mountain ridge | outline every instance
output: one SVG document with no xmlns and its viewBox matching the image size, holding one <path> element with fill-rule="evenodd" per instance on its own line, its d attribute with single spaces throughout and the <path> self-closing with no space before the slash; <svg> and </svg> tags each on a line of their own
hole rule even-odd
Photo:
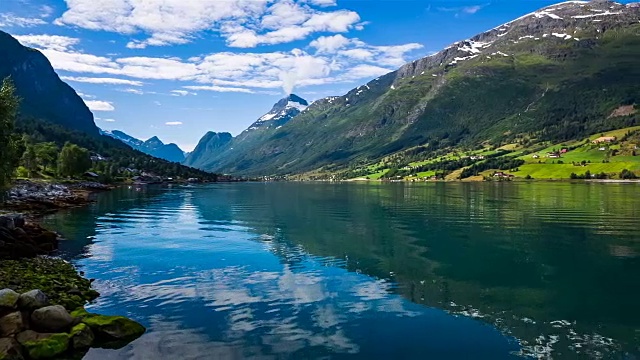
<svg viewBox="0 0 640 360">
<path fill-rule="evenodd" d="M 6 32 L 0 31 L 0 78 L 11 77 L 16 86 L 17 95 L 22 99 L 20 110 L 21 117 L 45 118 L 54 123 L 70 128 L 75 129 L 94 135 L 98 135 L 98 129 L 94 122 L 93 114 L 73 88 L 60 79 L 47 58 L 38 50 L 24 46 Z"/>
<path fill-rule="evenodd" d="M 270 111 L 260 117 L 245 130 L 237 136 L 233 137 L 228 133 L 220 133 L 208 132 L 199 142 L 195 149 L 186 158 L 184 162 L 185 165 L 203 168 L 209 167 L 209 163 L 213 162 L 212 158 L 224 158 L 230 152 L 237 152 L 249 147 L 255 142 L 258 142 L 265 137 L 270 135 L 275 131 L 279 129 L 308 108 L 309 104 L 306 100 L 294 94 L 290 94 L 274 104 Z"/>
<path fill-rule="evenodd" d="M 185 152 L 179 148 L 179 146 L 173 143 L 165 144 L 156 136 L 154 136 L 145 141 L 133 137 L 119 130 L 106 131 L 101 129 L 100 131 L 102 135 L 106 135 L 119 140 L 129 146 L 146 154 L 168 161 L 182 163 L 185 159 Z"/>
<path fill-rule="evenodd" d="M 452 45 L 435 54 L 406 64 L 394 71 L 353 89 L 343 96 L 326 98 L 313 103 L 285 125 L 242 148 L 203 156 L 197 167 L 244 175 L 283 175 L 317 170 L 326 171 L 347 167 L 354 162 L 371 161 L 404 149 L 421 146 L 433 149 L 456 145 L 474 146 L 484 142 L 511 141 L 523 136 L 545 138 L 561 136 L 579 136 L 621 125 L 603 120 L 613 109 L 625 103 L 640 101 L 637 87 L 632 84 L 640 77 L 639 6 L 635 3 L 624 5 L 608 1 L 566 2 L 546 7 Z M 583 100 L 575 95 L 583 93 Z M 316 126 L 320 120 L 325 126 Z"/>
</svg>

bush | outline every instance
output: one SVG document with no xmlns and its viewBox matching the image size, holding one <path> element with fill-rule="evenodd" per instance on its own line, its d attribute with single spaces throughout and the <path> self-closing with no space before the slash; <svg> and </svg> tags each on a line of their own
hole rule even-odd
<svg viewBox="0 0 640 360">
<path fill-rule="evenodd" d="M 619 175 L 620 179 L 637 179 L 638 177 L 634 172 L 627 170 L 629 169 L 624 169 Z"/>
</svg>

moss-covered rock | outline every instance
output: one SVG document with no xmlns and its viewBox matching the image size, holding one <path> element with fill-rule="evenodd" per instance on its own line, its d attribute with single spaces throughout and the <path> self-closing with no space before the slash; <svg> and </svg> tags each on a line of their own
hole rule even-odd
<svg viewBox="0 0 640 360">
<path fill-rule="evenodd" d="M 128 318 L 120 316 L 109 316 L 90 313 L 81 308 L 72 312 L 70 316 L 79 318 L 81 322 L 89 326 L 101 344 L 110 343 L 109 347 L 113 344 L 117 344 L 121 342 L 127 343 L 136 339 L 146 332 L 146 328 L 140 324 Z"/>
<path fill-rule="evenodd" d="M 68 350 L 70 338 L 69 334 L 63 333 L 58 334 L 52 334 L 45 338 L 31 341 L 27 341 L 22 344 L 30 358 L 38 360 L 39 359 L 46 359 L 55 357 L 64 353 Z"/>
<path fill-rule="evenodd" d="M 9 260 L 0 260 L 0 289 L 8 288 L 21 293 L 37 289 L 47 295 L 50 304 L 63 306 L 68 309 L 75 309 L 98 297 L 99 293 L 91 288 L 91 281 L 82 277 L 71 264 L 61 259 L 47 258 L 37 258 L 33 259 Z"/>
<path fill-rule="evenodd" d="M 93 343 L 95 339 L 93 332 L 89 326 L 83 323 L 80 323 L 72 328 L 70 333 L 72 345 L 74 349 L 86 349 L 90 347 Z"/>
<path fill-rule="evenodd" d="M 8 288 L 7 288 L 5 289 L 0 290 L 0 309 L 5 308 L 13 309 L 16 307 L 18 300 L 19 296 L 20 295 L 13 290 Z"/>
</svg>

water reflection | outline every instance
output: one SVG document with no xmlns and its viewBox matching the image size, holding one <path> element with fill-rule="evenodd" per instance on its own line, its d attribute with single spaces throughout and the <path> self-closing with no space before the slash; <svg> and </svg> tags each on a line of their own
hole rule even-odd
<svg viewBox="0 0 640 360">
<path fill-rule="evenodd" d="M 119 352 L 91 351 L 88 358 L 172 358 L 173 354 L 184 354 L 185 358 L 210 358 L 213 353 L 230 358 L 428 358 L 510 358 L 513 354 L 575 358 L 579 354 L 591 357 L 618 357 L 622 354 L 637 354 L 639 315 L 634 309 L 639 290 L 635 284 L 639 273 L 637 223 L 640 205 L 634 196 L 638 186 L 551 184 L 434 184 L 425 186 L 341 184 L 238 184 L 180 189 L 149 189 L 147 193 L 112 192 L 90 210 L 55 215 L 49 219 L 73 241 L 65 242 L 65 251 L 93 278 L 103 295 L 94 306 L 104 312 L 125 313 L 147 322 L 152 332 Z M 522 346 L 502 334 L 518 337 Z"/>
</svg>

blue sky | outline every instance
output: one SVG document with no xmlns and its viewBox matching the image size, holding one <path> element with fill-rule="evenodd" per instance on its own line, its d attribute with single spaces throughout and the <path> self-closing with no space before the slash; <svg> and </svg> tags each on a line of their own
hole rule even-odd
<svg viewBox="0 0 640 360">
<path fill-rule="evenodd" d="M 190 152 L 206 131 L 240 133 L 265 112 L 289 90 L 309 100 L 342 94 L 405 63 L 440 50 L 453 42 L 465 39 L 558 1 L 534 0 L 471 1 L 381 0 L 0 0 L 0 29 L 14 35 L 24 44 L 41 50 L 49 59 L 60 76 L 76 89 L 95 114 L 97 125 L 104 129 L 119 129 L 144 140 L 155 135 L 165 142 L 173 142 Z"/>
</svg>

